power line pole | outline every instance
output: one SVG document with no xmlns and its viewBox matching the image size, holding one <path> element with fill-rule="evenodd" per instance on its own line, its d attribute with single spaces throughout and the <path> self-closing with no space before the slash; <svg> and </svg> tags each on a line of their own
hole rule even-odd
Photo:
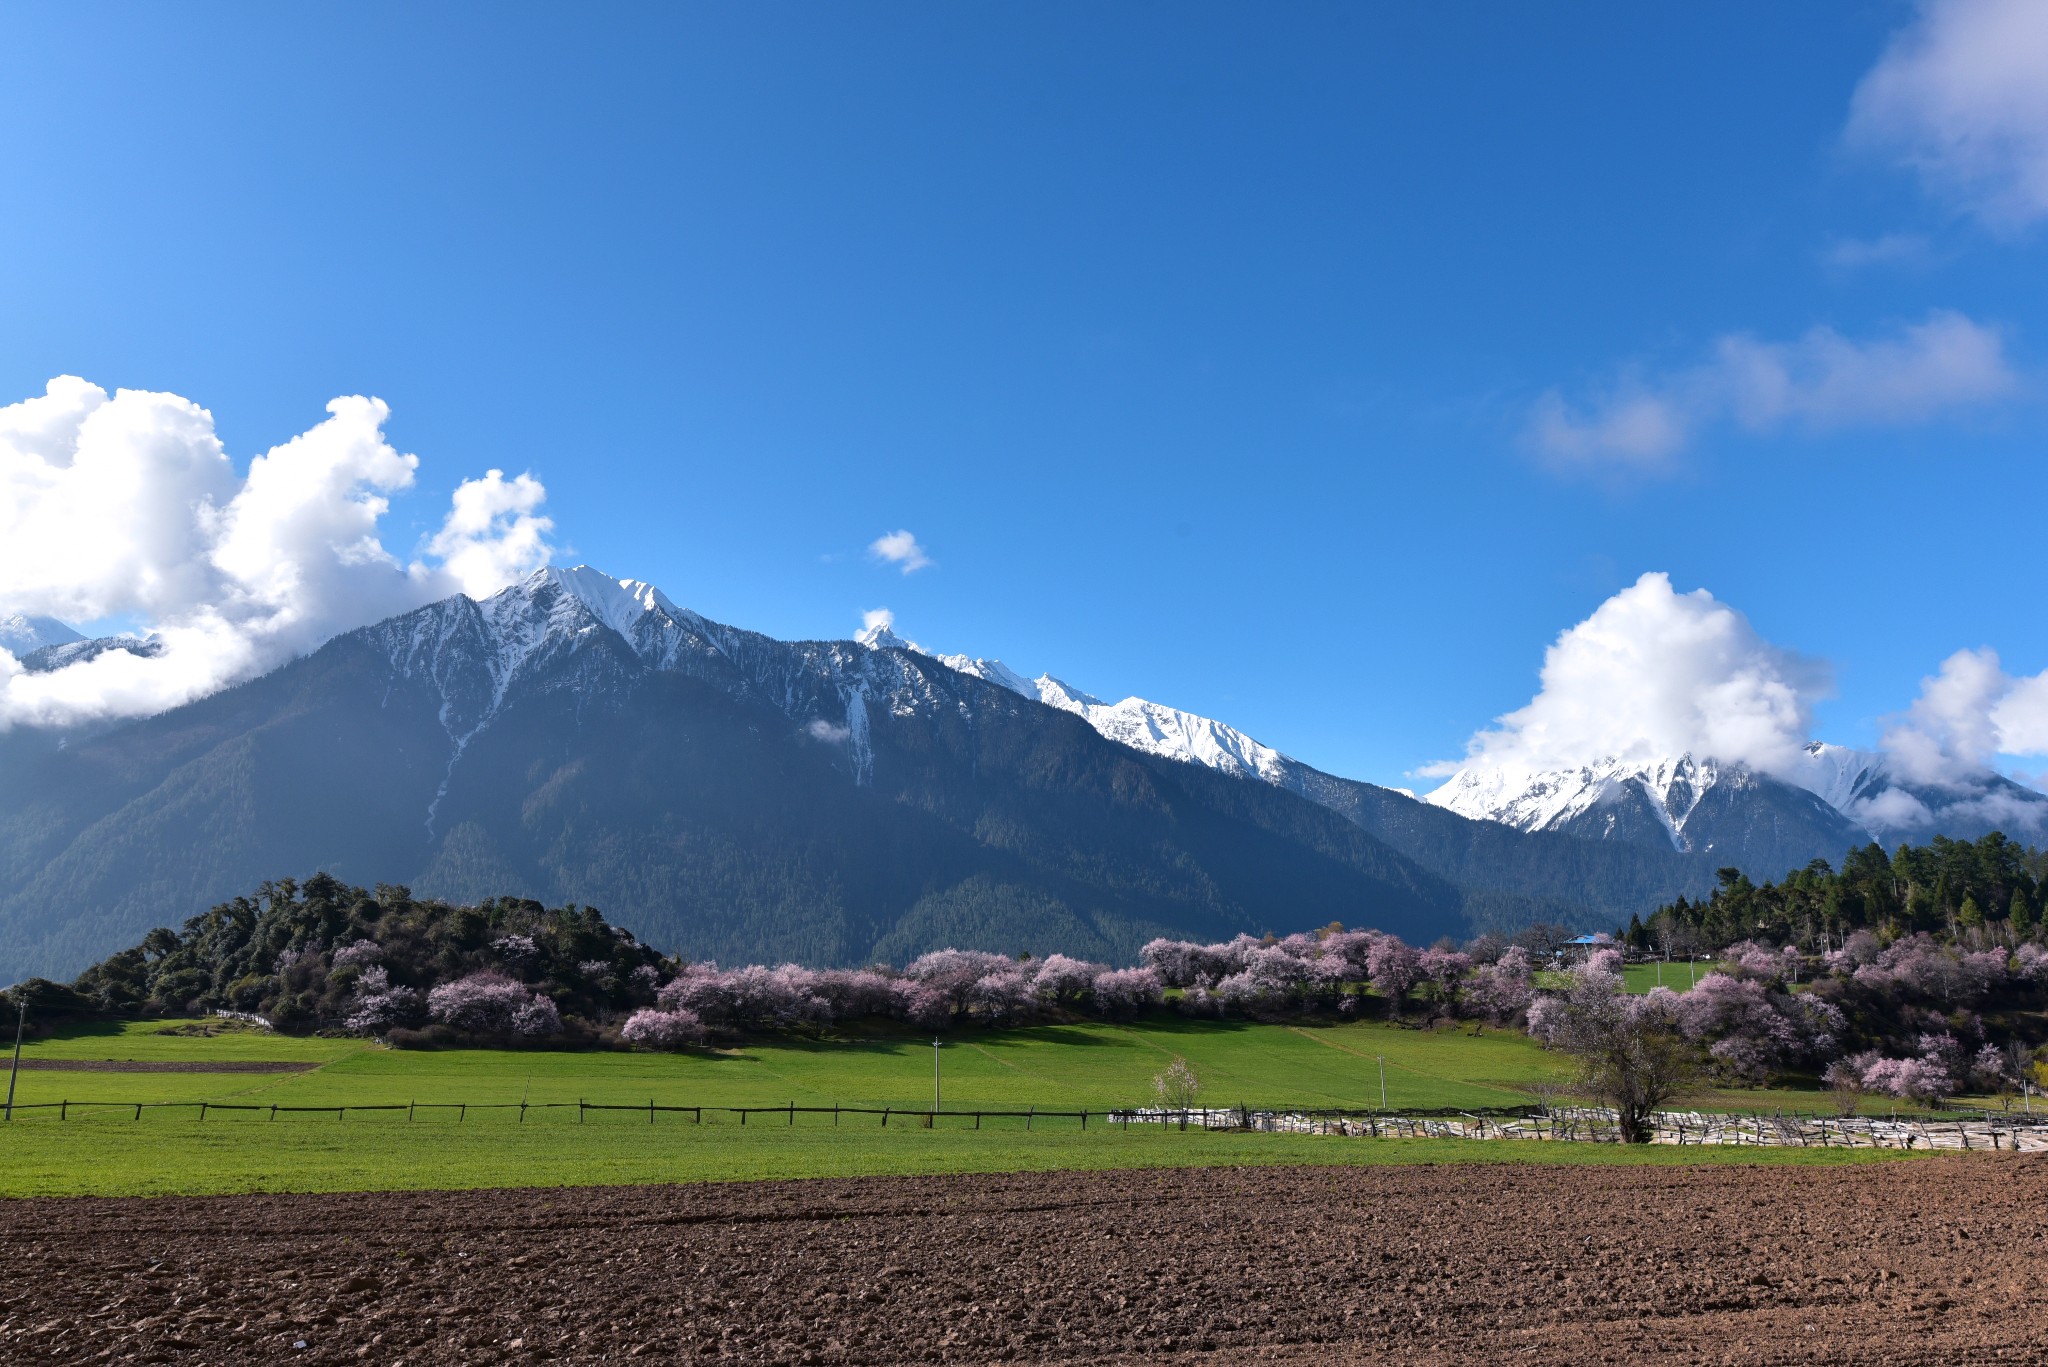
<svg viewBox="0 0 2048 1367">
<path fill-rule="evenodd" d="M 1381 1112 L 1386 1112 L 1388 1108 L 1386 1080 L 1383 1055 L 1375 1055 L 1378 1063 L 1381 1098 Z"/>
<path fill-rule="evenodd" d="M 940 1039 L 935 1036 L 933 1041 L 934 1057 L 934 1102 L 933 1109 L 936 1114 L 941 1108 Z"/>
<path fill-rule="evenodd" d="M 4 1119 L 10 1122 L 15 1091 L 16 1078 L 18 1073 L 26 1011 L 26 997 L 24 993 L 18 1001 L 18 1010 L 17 1033 L 14 1047 L 4 1114 Z"/>
</svg>

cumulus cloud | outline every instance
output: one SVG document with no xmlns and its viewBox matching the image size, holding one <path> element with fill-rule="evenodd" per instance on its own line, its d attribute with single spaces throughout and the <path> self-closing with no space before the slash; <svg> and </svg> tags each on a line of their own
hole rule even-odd
<svg viewBox="0 0 2048 1367">
<path fill-rule="evenodd" d="M 807 723 L 806 732 L 811 738 L 825 743 L 836 744 L 845 742 L 852 735 L 849 727 L 822 719 L 814 719 Z"/>
<path fill-rule="evenodd" d="M 1955 785 L 1983 772 L 1997 755 L 2048 756 L 2048 671 L 2029 677 L 2013 677 L 2005 671 L 1995 650 L 1965 648 L 1947 658 L 1936 674 L 1923 679 L 1920 695 L 1885 731 L 1882 744 L 1904 777 L 1922 784 Z"/>
<path fill-rule="evenodd" d="M 1572 767 L 1612 758 L 1647 759 L 1686 753 L 1771 770 L 1788 769 L 1810 734 L 1813 702 L 1830 689 L 1827 667 L 1765 641 L 1743 615 L 1702 589 L 1679 594 L 1664 573 L 1647 573 L 1558 637 L 1546 653 L 1539 691 L 1529 704 L 1500 718 L 1497 727 L 1477 734 L 1468 745 L 1469 762 L 1525 774 Z"/>
<path fill-rule="evenodd" d="M 0 727 L 145 714 L 178 705 L 275 665 L 339 632 L 458 591 L 487 593 L 547 561 L 549 521 L 538 512 L 546 491 L 527 474 L 508 480 L 498 470 L 458 487 L 447 519 L 418 557 L 403 563 L 384 546 L 379 530 L 392 494 L 413 486 L 419 459 L 393 449 L 382 432 L 389 408 L 373 397 L 341 397 L 327 405 L 328 418 L 236 470 L 207 410 L 178 395 L 102 388 L 69 375 L 50 381 L 43 396 L 0 408 L 0 610 L 44 614 L 80 624 L 119 618 L 158 638 L 153 656 L 111 651 L 59 670 L 30 674 L 0 651 Z"/>
<path fill-rule="evenodd" d="M 877 538 L 868 548 L 869 554 L 878 561 L 899 566 L 902 572 L 907 575 L 934 563 L 910 531 L 900 529 Z"/>
<path fill-rule="evenodd" d="M 1999 231 L 2015 230 L 2048 217 L 2048 6 L 2037 0 L 1922 0 L 1916 20 L 1899 32 L 1853 95 L 1847 135 L 1851 145 L 1891 156 L 1917 172 L 1927 189 Z"/>
<path fill-rule="evenodd" d="M 2007 359 L 2002 333 L 1956 312 L 1936 309 L 1923 321 L 1866 341 L 1853 340 L 1828 327 L 1816 327 L 1792 342 L 1769 342 L 1741 333 L 1721 338 L 1704 361 L 1659 376 L 1629 375 L 1582 404 L 1571 404 L 1555 389 L 1542 396 L 1531 413 L 1527 436 L 1535 449 L 1562 468 L 1659 470 L 1708 426 L 1727 421 L 1761 434 L 1790 427 L 1808 431 L 1921 423 L 1949 411 L 1990 403 L 2016 394 L 2020 383 Z"/>
<path fill-rule="evenodd" d="M 894 612 L 884 607 L 864 611 L 862 615 L 862 628 L 863 634 L 880 631 L 885 632 L 892 631 L 895 620 Z"/>
</svg>

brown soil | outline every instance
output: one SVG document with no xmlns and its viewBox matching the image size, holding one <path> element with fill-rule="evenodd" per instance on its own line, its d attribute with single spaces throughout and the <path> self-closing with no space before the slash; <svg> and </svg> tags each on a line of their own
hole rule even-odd
<svg viewBox="0 0 2048 1367">
<path fill-rule="evenodd" d="M 2048 1363 L 2048 1160 L 1979 1154 L 1849 1169 L 1461 1166 L 971 1176 L 540 1191 L 0 1203 L 10 1271 L 0 1282 L 0 1360 L 12 1362 L 573 1362 L 890 1363 L 913 1362 L 1887 1363 Z"/>
<path fill-rule="evenodd" d="M 312 1062 L 290 1061 L 171 1061 L 24 1059 L 17 1065 L 24 1071 L 131 1073 L 280 1073 L 307 1071 L 319 1066 Z"/>
</svg>

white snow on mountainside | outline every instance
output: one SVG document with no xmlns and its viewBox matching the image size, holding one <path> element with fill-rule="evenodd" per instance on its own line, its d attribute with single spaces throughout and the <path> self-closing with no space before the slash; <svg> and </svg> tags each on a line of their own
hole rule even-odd
<svg viewBox="0 0 2048 1367">
<path fill-rule="evenodd" d="M 1133 696 L 1108 704 L 1047 674 L 1028 681 L 999 661 L 957 655 L 936 657 L 945 665 L 1080 717 L 1106 738 L 1145 752 L 1285 786 L 1288 757 L 1221 722 Z"/>
<path fill-rule="evenodd" d="M 1537 771 L 1507 766 L 1466 765 L 1424 800 L 1469 818 L 1496 821 L 1524 831 L 1571 830 L 1584 835 L 1599 830 L 1598 822 L 1584 820 L 1598 809 L 1611 809 L 1632 794 L 1647 800 L 1640 805 L 1663 824 L 1675 849 L 1693 848 L 1687 824 L 1704 797 L 1715 788 L 1767 786 L 1772 780 L 1808 792 L 1882 842 L 1925 838 L 1934 833 L 1968 834 L 2002 827 L 2015 836 L 2037 836 L 2048 830 L 2048 797 L 1987 771 L 1944 787 L 1905 783 L 1892 772 L 1885 755 L 1812 741 L 1788 764 L 1768 773 L 1687 754 L 1646 760 L 1611 758 L 1577 767 Z"/>
<path fill-rule="evenodd" d="M 68 645 L 84 641 L 86 637 L 54 618 L 18 613 L 0 615 L 0 650 L 4 650 L 18 658 L 42 647 Z"/>
</svg>

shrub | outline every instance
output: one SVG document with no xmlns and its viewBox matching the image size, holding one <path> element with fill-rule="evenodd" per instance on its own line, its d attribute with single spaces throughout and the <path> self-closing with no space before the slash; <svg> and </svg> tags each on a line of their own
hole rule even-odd
<svg viewBox="0 0 2048 1367">
<path fill-rule="evenodd" d="M 1149 968 L 1101 971 L 1091 984 L 1095 1011 L 1104 1018 L 1111 1020 L 1130 1020 L 1157 1006 L 1163 998 L 1162 985 L 1158 974 Z"/>
<path fill-rule="evenodd" d="M 703 1043 L 707 1036 L 706 1028 L 695 1014 L 687 1010 L 642 1009 L 635 1012 L 624 1024 L 620 1034 L 629 1043 L 642 1049 L 671 1051 Z"/>
<path fill-rule="evenodd" d="M 1171 1110 L 1185 1110 L 1192 1107 L 1199 1090 L 1199 1080 L 1194 1070 L 1184 1057 L 1176 1056 L 1165 1070 L 1153 1079 L 1155 1098 L 1161 1107 Z"/>
<path fill-rule="evenodd" d="M 427 997 L 427 1010 L 432 1019 L 457 1031 L 486 1036 L 513 1036 L 530 1039 L 552 1036 L 561 1032 L 561 1018 L 553 1002 L 499 973 L 483 972 L 434 987 Z"/>
</svg>

